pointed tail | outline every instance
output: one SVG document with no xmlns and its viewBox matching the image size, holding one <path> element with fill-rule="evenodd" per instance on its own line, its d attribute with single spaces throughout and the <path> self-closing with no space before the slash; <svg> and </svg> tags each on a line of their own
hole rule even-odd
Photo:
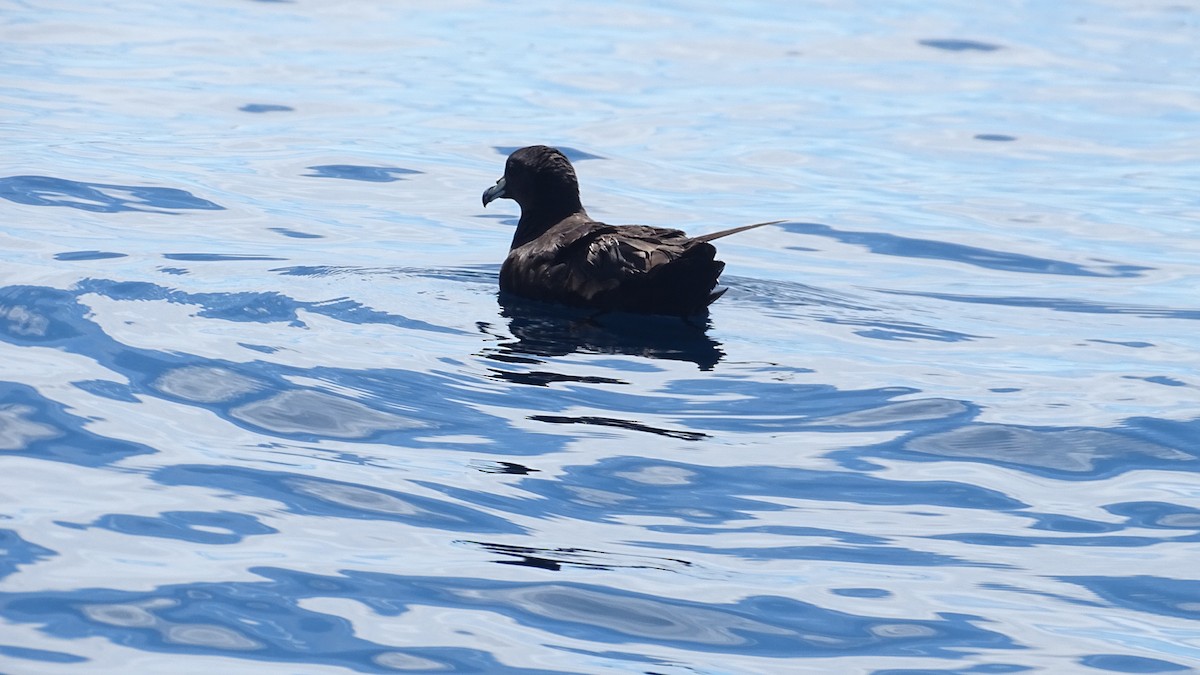
<svg viewBox="0 0 1200 675">
<path fill-rule="evenodd" d="M 782 220 L 778 220 L 742 226 L 694 237 L 694 240 L 702 242 L 708 242 L 713 240 L 759 227 L 781 223 L 786 221 Z"/>
</svg>

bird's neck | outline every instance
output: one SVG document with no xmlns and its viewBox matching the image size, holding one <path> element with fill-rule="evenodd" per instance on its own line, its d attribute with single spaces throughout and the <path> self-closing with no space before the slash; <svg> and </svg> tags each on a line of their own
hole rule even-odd
<svg viewBox="0 0 1200 675">
<path fill-rule="evenodd" d="M 514 249 L 538 238 L 551 228 L 569 217 L 581 214 L 586 218 L 587 214 L 576 196 L 574 199 L 565 199 L 550 203 L 540 203 L 536 205 L 522 205 L 522 213 L 515 232 L 510 249 Z"/>
</svg>

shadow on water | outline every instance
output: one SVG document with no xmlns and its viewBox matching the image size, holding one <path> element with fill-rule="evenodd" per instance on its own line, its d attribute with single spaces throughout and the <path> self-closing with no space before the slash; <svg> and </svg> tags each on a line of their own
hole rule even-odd
<svg viewBox="0 0 1200 675">
<path fill-rule="evenodd" d="M 702 370 L 711 370 L 724 356 L 720 343 L 706 335 L 712 324 L 707 317 L 698 317 L 685 321 L 675 317 L 646 316 L 614 313 L 592 318 L 587 312 L 527 300 L 501 293 L 498 300 L 512 339 L 501 342 L 498 349 L 484 355 L 502 362 L 533 364 L 540 363 L 535 357 L 558 357 L 580 352 L 639 356 L 648 358 L 693 362 Z M 481 321 L 477 326 L 484 334 L 495 335 L 490 324 Z M 528 372 L 520 376 L 528 379 Z"/>
<path fill-rule="evenodd" d="M 39 206 L 60 206 L 95 212 L 110 213 L 137 211 L 147 211 L 159 213 L 170 213 L 176 210 L 225 210 L 222 206 L 181 189 L 149 186 L 131 186 L 83 182 L 44 176 L 25 176 L 0 177 L 0 197 L 16 203 Z"/>
</svg>

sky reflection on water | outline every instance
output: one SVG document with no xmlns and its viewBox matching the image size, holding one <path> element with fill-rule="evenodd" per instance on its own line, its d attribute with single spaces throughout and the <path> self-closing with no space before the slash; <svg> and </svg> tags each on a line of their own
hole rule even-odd
<svg viewBox="0 0 1200 675">
<path fill-rule="evenodd" d="M 1200 96 L 1191 63 L 1200 17 L 1190 6 L 1079 2 L 1048 6 L 940 4 L 539 5 L 240 2 L 177 5 L 169 12 L 68 1 L 3 13 L 8 65 L 0 96 L 10 130 L 0 168 L 0 357 L 0 458 L 7 476 L 0 519 L 0 670 L 13 673 L 140 672 L 633 672 L 678 673 L 1176 672 L 1200 668 L 1200 583 L 1191 564 L 1200 530 L 1200 493 L 1194 488 L 1200 426 L 1195 175 Z M 600 220 L 682 227 L 696 233 L 771 219 L 785 222 L 722 241 L 729 292 L 701 322 L 594 317 L 496 295 L 496 275 L 518 214 L 508 202 L 484 213 L 477 202 L 513 148 L 556 143 L 576 162 L 589 212 Z"/>
</svg>

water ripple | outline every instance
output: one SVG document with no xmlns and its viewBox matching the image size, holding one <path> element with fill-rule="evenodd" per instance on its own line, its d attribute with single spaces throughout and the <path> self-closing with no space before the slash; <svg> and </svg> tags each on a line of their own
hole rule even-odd
<svg viewBox="0 0 1200 675">
<path fill-rule="evenodd" d="M 179 210 L 222 210 L 224 207 L 180 189 L 150 186 L 131 186 L 84 182 L 44 176 L 9 176 L 0 178 L 0 197 L 21 204 L 40 206 L 60 206 L 95 212 L 110 213 L 141 211 L 169 214 Z"/>
<path fill-rule="evenodd" d="M 521 3 L 424 6 L 418 3 L 179 2 L 163 13 L 130 4 L 66 1 L 5 7 L 6 67 L 0 102 L 8 122 L 0 233 L 0 455 L 5 477 L 0 515 L 0 672 L 299 672 L 668 673 L 1197 671 L 1197 579 L 1200 346 L 1187 321 L 1199 318 L 1195 190 L 1199 94 L 1191 64 L 1200 34 L 1188 8 L 1132 3 L 985 5 L 925 2 L 918 13 L 854 3 Z M 719 242 L 728 293 L 700 320 L 591 315 L 498 295 L 497 274 L 518 217 L 516 203 L 478 204 L 515 147 L 557 143 L 577 165 L 584 202 L 597 219 L 708 231 L 753 221 L 787 220 Z"/>
</svg>

